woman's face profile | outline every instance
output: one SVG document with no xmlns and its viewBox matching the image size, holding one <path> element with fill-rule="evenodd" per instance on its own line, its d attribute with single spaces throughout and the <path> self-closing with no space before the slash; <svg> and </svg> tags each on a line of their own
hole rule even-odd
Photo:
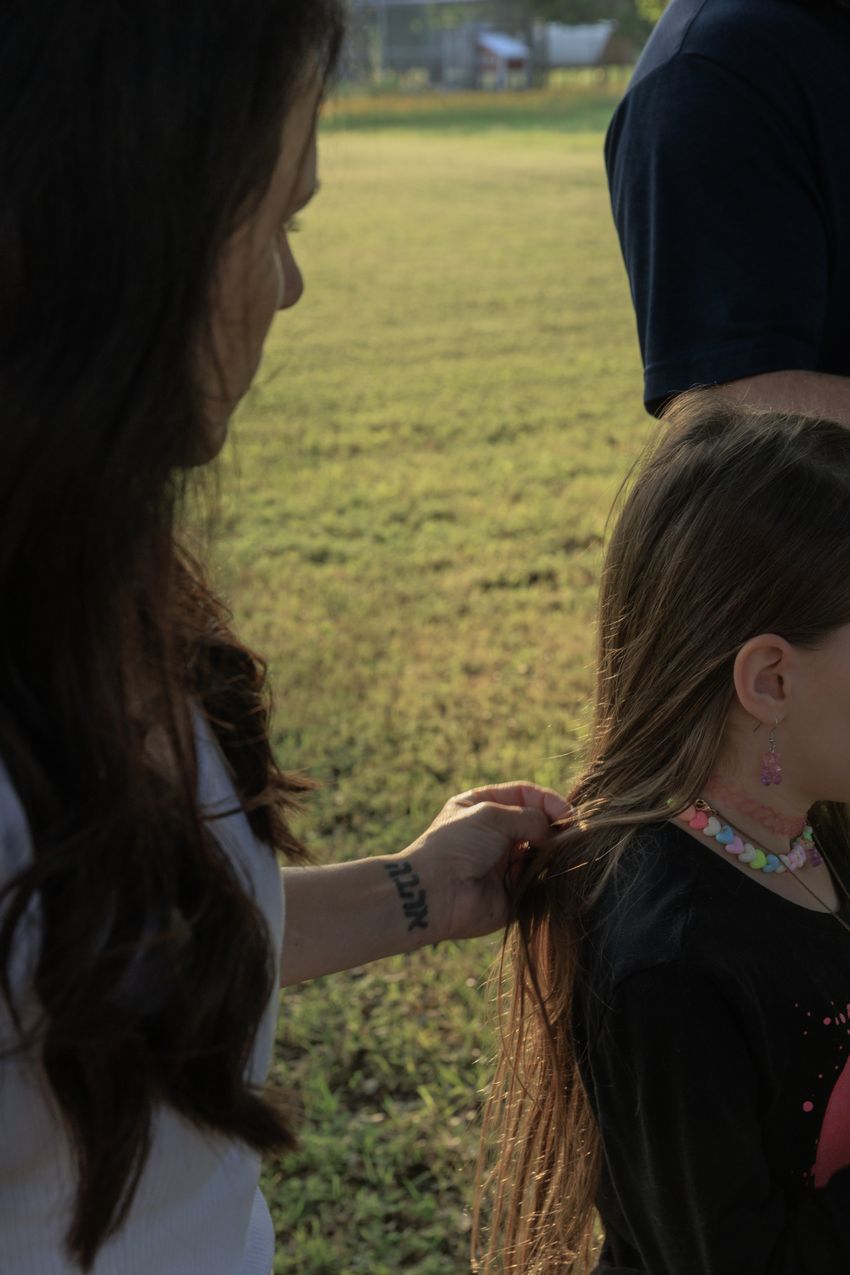
<svg viewBox="0 0 850 1275">
<path fill-rule="evenodd" d="M 289 222 L 311 201 L 318 188 L 316 124 L 321 87 L 315 82 L 295 101 L 285 121 L 278 161 L 267 192 L 251 217 L 238 229 L 225 248 L 220 263 L 213 302 L 212 327 L 216 367 L 208 369 L 207 415 L 210 428 L 209 460 L 219 452 L 224 443 L 231 414 L 248 389 L 260 364 L 264 342 L 277 311 L 295 306 L 304 292 L 304 282 L 292 250 Z"/>
</svg>

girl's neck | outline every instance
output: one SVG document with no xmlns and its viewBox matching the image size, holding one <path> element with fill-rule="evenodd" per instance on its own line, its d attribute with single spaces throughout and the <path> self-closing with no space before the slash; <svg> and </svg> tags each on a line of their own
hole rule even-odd
<svg viewBox="0 0 850 1275">
<path fill-rule="evenodd" d="M 760 842 L 771 850 L 784 852 L 792 841 L 801 834 L 807 822 L 806 811 L 801 809 L 802 800 L 790 791 L 782 792 L 778 786 L 767 789 L 756 779 L 749 783 L 733 775 L 729 770 L 719 768 L 707 783 L 704 795 L 711 805 L 718 808 L 730 823 Z"/>
</svg>

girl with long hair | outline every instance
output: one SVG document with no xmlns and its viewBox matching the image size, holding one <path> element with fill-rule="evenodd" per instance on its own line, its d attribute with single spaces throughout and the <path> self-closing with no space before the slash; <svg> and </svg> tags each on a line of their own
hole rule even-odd
<svg viewBox="0 0 850 1275">
<path fill-rule="evenodd" d="M 547 846 L 528 856 L 516 883 L 515 917 L 508 934 L 513 986 L 502 1026 L 502 1051 L 487 1110 L 476 1250 L 485 1250 L 476 1270 L 534 1275 L 592 1271 L 626 1275 L 846 1275 L 850 1264 L 850 430 L 821 420 L 749 412 L 705 392 L 678 400 L 627 494 L 608 548 L 602 577 L 594 718 L 586 763 L 567 797 L 573 808 Z"/>
<path fill-rule="evenodd" d="M 563 802 L 528 784 L 461 793 L 409 848 L 343 865 L 277 869 L 276 851 L 302 866 L 308 855 L 287 822 L 308 781 L 280 770 L 271 751 L 265 665 L 233 634 L 228 613 L 183 542 L 182 500 L 189 474 L 220 452 L 233 408 L 251 383 L 274 314 L 295 304 L 304 287 L 287 238 L 289 221 L 316 191 L 316 116 L 344 34 L 342 0 L 30 0 L 4 6 L 0 31 L 0 853 L 0 1270 L 6 1275 L 269 1275 L 274 1229 L 257 1186 L 261 1153 L 294 1144 L 289 1122 L 263 1091 L 274 1035 L 277 987 L 443 939 L 487 933 L 505 923 L 503 871 L 515 843 L 542 839 Z"/>
</svg>

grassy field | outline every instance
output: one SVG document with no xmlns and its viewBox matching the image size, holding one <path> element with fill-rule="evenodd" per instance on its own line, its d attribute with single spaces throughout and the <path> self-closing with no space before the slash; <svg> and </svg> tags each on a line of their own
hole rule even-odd
<svg viewBox="0 0 850 1275">
<path fill-rule="evenodd" d="M 284 765 L 305 768 L 324 784 L 303 827 L 319 858 L 339 859 L 400 850 L 416 837 L 451 793 L 477 782 L 525 777 L 563 789 L 574 766 L 586 718 L 600 549 L 610 500 L 648 433 L 627 286 L 610 220 L 601 156 L 602 130 L 613 106 L 610 92 L 593 86 L 569 94 L 498 98 L 343 101 L 332 107 L 323 135 L 323 193 L 304 217 L 298 248 L 308 287 L 303 303 L 273 330 L 258 385 L 241 412 L 225 468 L 218 571 L 247 638 L 270 655 L 277 702 L 277 742 Z M 303 1114 L 301 1153 L 269 1168 L 264 1179 L 280 1237 L 276 1271 L 313 1275 L 448 1275 L 467 1270 L 468 1212 L 478 1118 L 492 1047 L 482 983 L 498 947 L 496 939 L 439 948 L 315 982 L 285 994 L 275 1077 L 298 1088 Z"/>
</svg>

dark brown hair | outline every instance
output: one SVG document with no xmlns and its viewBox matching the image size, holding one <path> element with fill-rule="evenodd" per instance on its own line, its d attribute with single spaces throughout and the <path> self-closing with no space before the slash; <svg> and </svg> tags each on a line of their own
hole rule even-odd
<svg viewBox="0 0 850 1275">
<path fill-rule="evenodd" d="M 516 893 L 516 917 L 505 940 L 512 970 L 512 997 L 503 1006 L 501 1055 L 486 1112 L 473 1250 L 478 1252 L 486 1213 L 490 1227 L 478 1270 L 548 1275 L 589 1270 L 598 1243 L 594 1206 L 600 1160 L 600 1136 L 582 1084 L 570 1022 L 586 917 L 635 830 L 684 808 L 700 794 L 713 769 L 734 695 L 733 670 L 736 653 L 751 636 L 775 631 L 796 646 L 815 648 L 836 628 L 850 623 L 850 431 L 834 423 L 742 410 L 711 394 L 677 399 L 628 493 L 607 550 L 599 606 L 599 643 L 594 722 L 586 763 L 568 796 L 575 813 L 529 865 Z M 814 827 L 846 880 L 850 819 L 845 805 L 822 803 L 812 811 Z"/>
<path fill-rule="evenodd" d="M 315 76 L 329 72 L 339 49 L 343 23 L 339 0 L 156 0 L 137 6 L 113 0 L 30 1 L 4 12 L 0 58 L 0 754 L 26 814 L 33 845 L 32 862 L 0 892 L 0 974 L 14 1032 L 0 1050 L 37 1049 L 75 1151 L 79 1174 L 67 1251 L 84 1270 L 126 1215 L 149 1151 L 153 1104 L 168 1103 L 190 1121 L 265 1151 L 293 1141 L 284 1117 L 246 1081 L 246 1063 L 272 988 L 272 957 L 266 925 L 197 809 L 190 702 L 205 711 L 225 752 L 256 835 L 295 859 L 306 853 L 287 827 L 287 812 L 308 784 L 277 769 L 269 741 L 265 666 L 230 631 L 229 616 L 176 536 L 188 462 L 207 448 L 198 352 L 208 334 L 210 300 L 222 248 L 269 188 L 289 107 Z M 10 973 L 20 921 L 35 908 L 42 929 L 33 986 L 21 987 Z M 43 1013 L 30 1023 L 34 999 Z"/>
</svg>

